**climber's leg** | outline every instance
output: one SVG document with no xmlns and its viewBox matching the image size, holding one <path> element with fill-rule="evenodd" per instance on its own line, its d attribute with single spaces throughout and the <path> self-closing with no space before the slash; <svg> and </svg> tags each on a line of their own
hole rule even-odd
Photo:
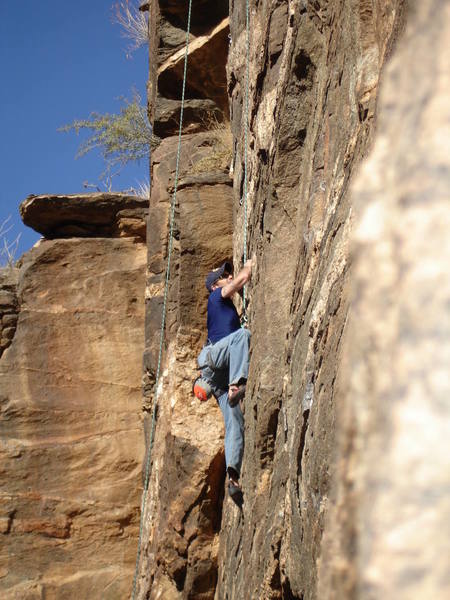
<svg viewBox="0 0 450 600">
<path fill-rule="evenodd" d="M 198 356 L 197 361 L 198 367 L 203 370 L 204 368 L 209 367 L 211 370 L 210 361 L 209 352 L 212 345 L 210 344 L 206 344 L 208 345 L 203 346 Z"/>
<path fill-rule="evenodd" d="M 229 345 L 229 385 L 236 385 L 241 381 L 246 381 L 248 377 L 249 363 L 250 331 L 244 328 L 243 327 L 229 336 L 230 340 Z"/>
<path fill-rule="evenodd" d="M 205 362 L 206 365 L 213 369 L 223 369 L 228 368 L 229 362 L 229 347 L 230 339 L 233 334 L 231 334 L 218 341 L 205 346 L 203 355 L 200 355 Z"/>
<path fill-rule="evenodd" d="M 200 367 L 208 366 L 212 369 L 229 369 L 229 384 L 237 384 L 241 379 L 246 380 L 248 375 L 249 361 L 249 355 L 250 333 L 248 329 L 240 328 L 240 329 L 223 338 L 216 343 L 205 346 L 200 353 L 198 360 Z"/>
<path fill-rule="evenodd" d="M 225 456 L 227 471 L 234 470 L 239 478 L 244 448 L 244 417 L 239 404 L 231 408 L 228 403 L 228 395 L 225 390 L 217 399 L 224 419 L 225 429 Z"/>
</svg>

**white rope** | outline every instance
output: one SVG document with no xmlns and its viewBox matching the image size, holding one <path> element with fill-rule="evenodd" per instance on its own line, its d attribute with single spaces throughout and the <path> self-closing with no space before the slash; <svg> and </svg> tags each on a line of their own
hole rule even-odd
<svg viewBox="0 0 450 600">
<path fill-rule="evenodd" d="M 161 369 L 164 343 L 164 336 L 166 320 L 169 283 L 172 251 L 177 189 L 178 185 L 181 148 L 181 142 L 183 119 L 188 56 L 192 1 L 193 0 L 189 0 L 184 67 L 178 142 L 175 173 L 174 191 L 172 195 L 171 204 L 170 225 L 164 295 L 158 359 L 154 390 L 155 390 L 152 414 L 152 419 L 147 454 L 143 492 L 141 506 L 140 526 L 138 544 L 138 548 L 133 583 L 132 596 L 132 600 L 135 598 L 141 551 L 143 528 L 143 523 L 146 504 L 150 473 L 151 457 L 156 420 L 159 381 Z"/>
</svg>

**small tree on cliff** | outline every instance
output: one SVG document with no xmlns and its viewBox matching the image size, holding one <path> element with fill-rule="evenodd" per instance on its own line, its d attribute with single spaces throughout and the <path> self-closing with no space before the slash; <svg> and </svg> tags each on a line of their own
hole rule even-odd
<svg viewBox="0 0 450 600">
<path fill-rule="evenodd" d="M 150 150 L 158 144 L 159 138 L 153 136 L 151 127 L 147 117 L 146 109 L 141 103 L 141 98 L 135 91 L 131 100 L 124 98 L 119 114 L 102 114 L 94 112 L 86 119 L 76 120 L 72 123 L 61 127 L 59 131 L 68 132 L 74 130 L 78 136 L 82 130 L 91 132 L 90 136 L 82 142 L 75 158 L 81 157 L 93 150 L 98 149 L 101 153 L 106 165 L 105 169 L 100 176 L 100 180 L 110 182 L 111 178 L 119 172 L 127 163 L 149 158 Z"/>
<path fill-rule="evenodd" d="M 10 224 L 11 216 L 10 216 L 0 223 L 0 268 L 11 267 L 16 263 L 16 255 L 21 234 L 19 233 L 13 241 L 8 235 L 14 227 Z"/>
<path fill-rule="evenodd" d="M 113 177 L 117 175 L 128 162 L 138 162 L 142 159 L 149 160 L 151 149 L 159 143 L 159 138 L 153 136 L 146 109 L 141 103 L 141 99 L 137 91 L 133 91 L 132 99 L 123 98 L 119 114 L 103 114 L 94 112 L 86 119 L 80 119 L 62 127 L 58 130 L 66 132 L 74 130 L 77 135 L 81 132 L 88 132 L 92 134 L 80 144 L 76 157 L 79 158 L 96 149 L 100 151 L 105 163 L 105 168 L 98 178 L 106 189 L 111 190 Z M 127 56 L 139 48 L 148 44 L 148 22 L 147 13 L 139 10 L 140 0 L 123 0 L 113 5 L 114 14 L 112 20 L 122 27 L 122 35 L 132 41 L 127 50 Z M 99 187 L 85 182 L 84 187 Z"/>
</svg>

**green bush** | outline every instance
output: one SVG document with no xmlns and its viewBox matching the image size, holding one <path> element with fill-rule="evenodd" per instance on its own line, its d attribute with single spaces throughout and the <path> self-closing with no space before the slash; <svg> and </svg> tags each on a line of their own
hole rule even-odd
<svg viewBox="0 0 450 600">
<path fill-rule="evenodd" d="M 61 127 L 59 131 L 68 132 L 74 130 L 77 135 L 82 131 L 88 131 L 93 134 L 81 143 L 76 158 L 80 157 L 95 149 L 100 151 L 106 164 L 106 168 L 99 178 L 102 179 L 109 173 L 120 170 L 125 164 L 143 159 L 149 160 L 150 150 L 158 144 L 159 138 L 152 135 L 152 130 L 147 117 L 146 108 L 141 105 L 139 95 L 134 93 L 132 100 L 123 99 L 124 103 L 119 114 L 108 114 L 92 113 L 88 119 L 76 120 L 71 124 Z"/>
</svg>

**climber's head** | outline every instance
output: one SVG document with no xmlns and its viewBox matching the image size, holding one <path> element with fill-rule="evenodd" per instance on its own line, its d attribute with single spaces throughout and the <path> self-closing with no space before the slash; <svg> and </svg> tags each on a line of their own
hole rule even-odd
<svg viewBox="0 0 450 600">
<path fill-rule="evenodd" d="M 230 262 L 225 262 L 218 268 L 208 273 L 205 282 L 207 288 L 209 292 L 211 292 L 219 287 L 223 287 L 225 285 L 231 280 L 233 279 L 232 270 L 232 266 Z"/>
</svg>

